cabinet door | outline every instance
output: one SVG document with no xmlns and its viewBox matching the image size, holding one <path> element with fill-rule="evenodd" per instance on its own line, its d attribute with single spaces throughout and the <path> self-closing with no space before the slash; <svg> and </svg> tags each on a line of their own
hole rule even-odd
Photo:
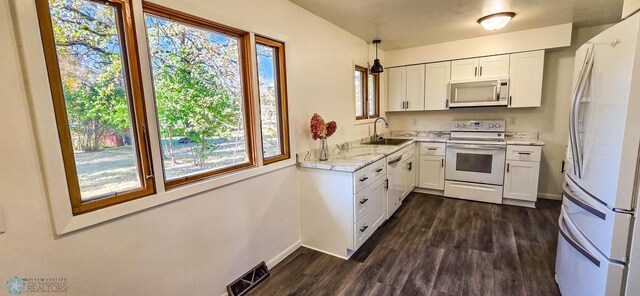
<svg viewBox="0 0 640 296">
<path fill-rule="evenodd" d="M 382 182 L 377 183 L 371 186 L 376 186 L 372 190 L 369 195 L 370 200 L 368 201 L 369 205 L 368 204 L 369 210 L 368 217 L 370 220 L 370 224 L 372 227 L 372 232 L 376 230 L 385 220 L 384 205 L 386 195 L 385 182 L 383 179 Z"/>
<path fill-rule="evenodd" d="M 512 108 L 523 107 L 539 107 L 541 104 L 541 97 L 543 77 L 544 57 L 544 50 L 537 51 L 511 54 L 510 69 L 510 74 L 509 103 L 508 107 Z"/>
<path fill-rule="evenodd" d="M 419 187 L 437 190 L 444 190 L 444 182 L 445 178 L 444 171 L 444 162 L 445 158 L 442 156 L 436 156 L 420 155 L 420 162 Z"/>
<path fill-rule="evenodd" d="M 540 162 L 516 161 L 507 161 L 507 169 L 505 174 L 504 189 L 504 198 L 508 198 L 536 202 L 537 198 Z"/>
<path fill-rule="evenodd" d="M 462 80 L 470 80 L 477 79 L 478 75 L 478 58 L 473 59 L 457 60 L 451 62 L 451 81 Z"/>
<path fill-rule="evenodd" d="M 415 171 L 416 166 L 415 161 L 415 157 L 411 157 L 402 163 L 403 169 L 403 175 L 402 180 L 403 188 L 402 201 L 415 187 Z"/>
<path fill-rule="evenodd" d="M 425 65 L 406 66 L 406 106 L 405 110 L 409 110 L 413 111 L 420 110 L 424 110 L 425 90 Z"/>
<path fill-rule="evenodd" d="M 451 62 L 444 62 L 440 63 L 426 64 L 425 91 L 425 110 L 444 110 L 448 109 L 448 103 L 449 83 L 451 75 Z"/>
<path fill-rule="evenodd" d="M 510 55 L 501 55 L 497 56 L 485 57 L 479 59 L 479 79 L 486 79 L 502 77 L 506 77 L 509 75 L 509 71 Z"/>
<path fill-rule="evenodd" d="M 406 83 L 407 67 L 399 67 L 397 68 L 389 68 L 387 76 L 388 80 L 388 111 L 399 111 L 404 110 L 404 103 L 406 96 Z"/>
</svg>

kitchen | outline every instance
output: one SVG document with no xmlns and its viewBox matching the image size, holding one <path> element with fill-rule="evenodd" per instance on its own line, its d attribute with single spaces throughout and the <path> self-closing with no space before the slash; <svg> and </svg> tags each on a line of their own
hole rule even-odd
<svg viewBox="0 0 640 296">
<path fill-rule="evenodd" d="M 590 1 L 409 1 L 405 3 L 296 0 L 239 1 L 111 0 L 9 0 L 0 4 L 4 106 L 0 120 L 2 135 L 0 181 L 5 193 L 0 202 L 0 278 L 9 294 L 34 293 L 29 287 L 53 287 L 70 295 L 180 295 L 221 295 L 639 295 L 640 231 L 635 218 L 639 193 L 637 113 L 639 0 Z"/>
</svg>

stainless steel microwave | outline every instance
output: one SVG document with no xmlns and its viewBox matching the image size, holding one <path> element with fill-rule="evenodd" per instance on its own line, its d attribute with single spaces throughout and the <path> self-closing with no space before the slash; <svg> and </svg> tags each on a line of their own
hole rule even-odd
<svg viewBox="0 0 640 296">
<path fill-rule="evenodd" d="M 449 107 L 453 108 L 460 107 L 502 106 L 507 106 L 509 94 L 509 78 L 498 78 L 500 79 L 495 79 L 479 81 L 452 81 L 450 85 L 450 94 Z"/>
</svg>

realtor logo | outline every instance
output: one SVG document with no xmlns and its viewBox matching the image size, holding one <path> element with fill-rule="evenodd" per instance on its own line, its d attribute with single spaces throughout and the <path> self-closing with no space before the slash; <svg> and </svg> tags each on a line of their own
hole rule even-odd
<svg viewBox="0 0 640 296">
<path fill-rule="evenodd" d="M 7 291 L 13 295 L 17 295 L 25 290 L 26 286 L 25 288 L 24 282 L 22 278 L 15 277 L 8 279 L 6 286 Z"/>
<path fill-rule="evenodd" d="M 6 290 L 13 295 L 33 293 L 63 293 L 68 291 L 68 283 L 66 278 L 26 278 L 12 277 L 7 281 L 6 286 Z"/>
</svg>

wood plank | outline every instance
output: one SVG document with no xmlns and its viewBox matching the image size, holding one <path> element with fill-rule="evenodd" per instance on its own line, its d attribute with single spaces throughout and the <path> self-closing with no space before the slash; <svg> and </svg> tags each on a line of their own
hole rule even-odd
<svg viewBox="0 0 640 296">
<path fill-rule="evenodd" d="M 272 270 L 271 276 L 249 294 L 254 295 L 429 295 L 435 296 L 466 295 L 515 295 L 560 295 L 553 278 L 558 229 L 557 221 L 561 203 L 557 201 L 540 201 L 537 209 L 480 203 L 445 198 L 437 196 L 413 193 L 405 201 L 401 207 L 391 219 L 384 223 L 350 260 L 344 260 L 305 248 L 298 249 Z"/>
</svg>

